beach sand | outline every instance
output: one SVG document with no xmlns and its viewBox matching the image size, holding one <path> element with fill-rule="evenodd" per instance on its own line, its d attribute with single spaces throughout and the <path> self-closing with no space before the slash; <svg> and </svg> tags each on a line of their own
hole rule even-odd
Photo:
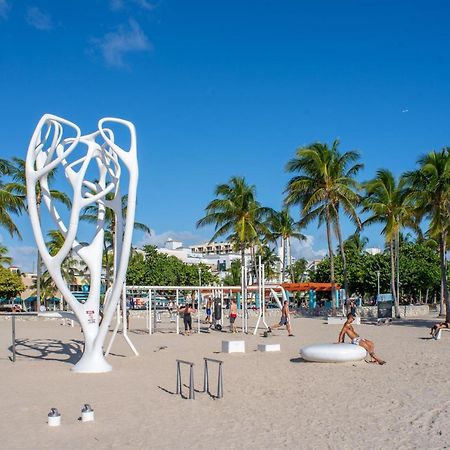
<svg viewBox="0 0 450 450">
<path fill-rule="evenodd" d="M 223 339 L 241 339 L 242 335 L 216 332 L 196 334 L 189 337 L 170 333 L 145 334 L 145 319 L 132 319 L 130 336 L 140 353 L 136 358 L 119 334 L 109 359 L 114 371 L 106 374 L 91 375 L 71 373 L 70 368 L 79 357 L 82 336 L 79 327 L 62 326 L 59 320 L 37 320 L 17 321 L 18 358 L 15 364 L 8 360 L 11 328 L 8 320 L 0 320 L 1 419 L 0 423 L 1 449 L 222 449 L 247 448 L 338 449 L 443 448 L 450 443 L 450 333 L 444 332 L 441 341 L 428 340 L 428 328 L 434 318 L 407 320 L 388 326 L 363 325 L 355 326 L 360 335 L 374 341 L 377 353 L 388 362 L 384 367 L 363 362 L 334 364 L 306 363 L 299 358 L 299 349 L 306 344 L 336 342 L 340 326 L 328 325 L 321 319 L 295 318 L 293 322 L 294 337 L 287 337 L 286 330 L 276 330 L 271 337 L 245 336 L 246 354 L 219 354 Z M 203 380 L 203 356 L 224 360 L 224 398 L 218 400 L 197 392 L 195 400 L 185 400 L 174 394 L 176 377 L 176 358 L 195 362 L 195 388 L 201 391 Z M 95 423 L 82 423 L 77 420 L 84 402 L 91 404 L 95 411 Z M 57 407 L 62 415 L 62 426 L 52 429 L 45 423 L 50 407 Z M 257 343 L 280 343 L 281 353 L 263 353 L 256 351 Z M 211 390 L 216 386 L 216 371 L 211 369 Z M 189 380 L 185 369 L 183 382 Z M 39 353 L 28 346 L 41 348 Z"/>
</svg>

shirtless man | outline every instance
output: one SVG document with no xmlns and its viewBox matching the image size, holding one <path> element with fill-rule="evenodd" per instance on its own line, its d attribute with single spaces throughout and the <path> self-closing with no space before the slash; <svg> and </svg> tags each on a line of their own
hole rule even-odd
<svg viewBox="0 0 450 450">
<path fill-rule="evenodd" d="M 443 322 L 441 323 L 437 323 L 431 327 L 430 333 L 433 338 L 436 339 L 440 330 L 444 328 L 450 328 L 450 323 L 448 322 Z"/>
<path fill-rule="evenodd" d="M 290 314 L 294 314 L 289 309 L 289 305 L 287 300 L 285 300 L 281 311 L 281 318 L 279 323 L 270 327 L 269 326 L 268 332 L 272 332 L 272 328 L 278 328 L 284 325 L 286 326 L 288 332 L 288 336 L 294 336 L 292 333 L 291 325 L 290 320 Z"/>
<path fill-rule="evenodd" d="M 343 326 L 339 334 L 338 343 L 344 343 L 345 338 L 346 334 L 351 340 L 352 344 L 361 346 L 367 351 L 371 358 L 370 362 L 375 363 L 382 365 L 386 363 L 386 362 L 377 357 L 374 353 L 374 343 L 369 340 L 361 338 L 356 332 L 353 327 L 352 324 L 354 317 L 350 312 L 347 316 L 347 320 Z"/>
</svg>

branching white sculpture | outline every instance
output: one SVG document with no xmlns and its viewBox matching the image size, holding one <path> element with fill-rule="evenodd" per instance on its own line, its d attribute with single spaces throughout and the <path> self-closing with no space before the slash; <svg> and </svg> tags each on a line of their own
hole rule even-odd
<svg viewBox="0 0 450 450">
<path fill-rule="evenodd" d="M 57 116 L 45 114 L 40 120 L 32 136 L 28 150 L 26 163 L 27 196 L 28 208 L 34 235 L 42 259 L 55 283 L 79 320 L 84 333 L 85 345 L 83 355 L 72 370 L 84 373 L 109 372 L 112 368 L 103 355 L 103 345 L 121 294 L 129 258 L 135 214 L 138 170 L 135 127 L 131 122 L 116 118 L 103 118 L 98 123 L 98 131 L 83 136 L 77 125 Z M 88 298 L 84 304 L 80 303 L 71 292 L 61 274 L 61 264 L 72 250 L 86 263 L 90 273 L 90 290 Z M 114 212 L 115 222 L 113 283 L 106 295 L 101 324 L 99 315 L 106 207 Z M 48 175 L 59 166 L 63 167 L 65 178 L 73 190 L 71 211 L 67 226 L 58 211 L 48 185 Z M 39 184 L 43 201 L 56 225 L 65 238 L 64 244 L 56 255 L 50 255 L 44 240 L 40 217 L 36 203 L 36 188 Z M 77 236 L 82 209 L 96 204 L 97 220 L 94 236 L 90 243 L 82 245 Z M 126 151 L 117 145 L 113 131 L 104 125 L 108 123 L 126 126 L 130 135 L 130 148 Z M 122 165 L 126 167 L 128 174 L 128 193 L 125 223 L 123 218 L 121 196 L 119 189 Z M 68 157 L 83 145 L 87 148 L 83 156 L 69 162 Z M 85 178 L 92 172 L 92 161 L 96 170 L 95 181 L 89 181 Z M 69 132 L 74 132 L 74 136 L 63 136 Z"/>
</svg>

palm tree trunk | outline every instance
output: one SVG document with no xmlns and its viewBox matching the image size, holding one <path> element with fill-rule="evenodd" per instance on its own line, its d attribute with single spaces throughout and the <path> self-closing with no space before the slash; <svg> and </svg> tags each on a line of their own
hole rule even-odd
<svg viewBox="0 0 450 450">
<path fill-rule="evenodd" d="M 337 309 L 336 308 L 336 290 L 335 283 L 334 262 L 334 258 L 332 245 L 331 226 L 331 220 L 330 213 L 328 208 L 326 208 L 326 224 L 327 236 L 328 250 L 330 261 L 330 271 L 331 293 L 331 297 L 333 310 Z"/>
<path fill-rule="evenodd" d="M 396 272 L 397 292 L 397 300 L 399 305 L 400 299 L 400 283 L 399 279 L 400 277 L 399 273 L 400 263 L 399 259 L 400 255 L 400 229 L 397 230 L 396 239 Z"/>
<path fill-rule="evenodd" d="M 286 243 L 284 237 L 281 238 L 282 246 L 282 263 L 281 280 L 282 284 L 285 280 L 286 260 Z"/>
<path fill-rule="evenodd" d="M 288 251 L 289 257 L 289 265 L 291 281 L 293 283 L 295 282 L 294 278 L 294 271 L 292 263 L 291 248 L 291 242 L 289 237 L 287 240 Z"/>
<path fill-rule="evenodd" d="M 392 237 L 390 240 L 390 248 L 391 270 L 391 289 L 394 300 L 395 317 L 400 318 L 399 302 L 398 301 L 396 288 L 395 277 L 395 259 L 394 240 Z"/>
<path fill-rule="evenodd" d="M 347 300 L 349 297 L 348 279 L 347 270 L 347 265 L 345 252 L 342 237 L 339 215 L 338 211 L 336 211 L 336 231 L 339 243 L 340 252 L 342 261 L 343 269 L 343 274 L 344 284 L 345 296 Z"/>
<path fill-rule="evenodd" d="M 445 304 L 445 310 L 446 322 L 450 322 L 450 302 L 448 288 L 447 283 L 446 262 L 445 257 L 446 247 L 445 242 L 446 244 L 446 238 L 445 233 L 441 233 L 439 239 L 440 264 L 441 274 L 441 288 L 443 296 L 441 294 L 441 297 Z M 442 309 L 441 314 L 442 316 Z"/>
</svg>

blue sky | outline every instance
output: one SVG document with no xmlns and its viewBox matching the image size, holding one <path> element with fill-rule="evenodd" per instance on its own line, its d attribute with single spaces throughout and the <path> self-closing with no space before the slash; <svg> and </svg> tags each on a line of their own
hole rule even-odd
<svg viewBox="0 0 450 450">
<path fill-rule="evenodd" d="M 414 167 L 419 154 L 450 144 L 450 7 L 447 1 L 266 1 L 96 0 L 23 2 L 0 0 L 0 103 L 1 157 L 25 156 L 29 138 L 42 113 L 50 112 L 78 123 L 85 133 L 94 129 L 100 116 L 118 116 L 136 123 L 141 173 L 137 219 L 148 224 L 156 233 L 150 242 L 159 242 L 170 236 L 192 243 L 211 237 L 209 229 L 195 230 L 195 224 L 213 194 L 214 186 L 240 174 L 257 187 L 258 199 L 264 204 L 279 209 L 288 176 L 283 169 L 297 147 L 316 141 L 341 140 L 341 150 L 358 149 L 366 166 L 360 179 L 371 178 L 379 167 L 388 167 L 397 174 Z M 33 240 L 26 216 L 18 220 L 25 239 L 11 241 L 4 230 L 0 232 L 16 261 L 27 269 L 32 269 Z M 312 224 L 306 231 L 311 239 L 295 249 L 300 256 L 313 257 L 326 247 L 324 232 Z M 375 247 L 383 244 L 377 227 L 364 231 Z M 135 243 L 149 242 L 148 238 L 136 233 Z M 354 228 L 346 223 L 344 233 L 349 234 Z"/>
</svg>

